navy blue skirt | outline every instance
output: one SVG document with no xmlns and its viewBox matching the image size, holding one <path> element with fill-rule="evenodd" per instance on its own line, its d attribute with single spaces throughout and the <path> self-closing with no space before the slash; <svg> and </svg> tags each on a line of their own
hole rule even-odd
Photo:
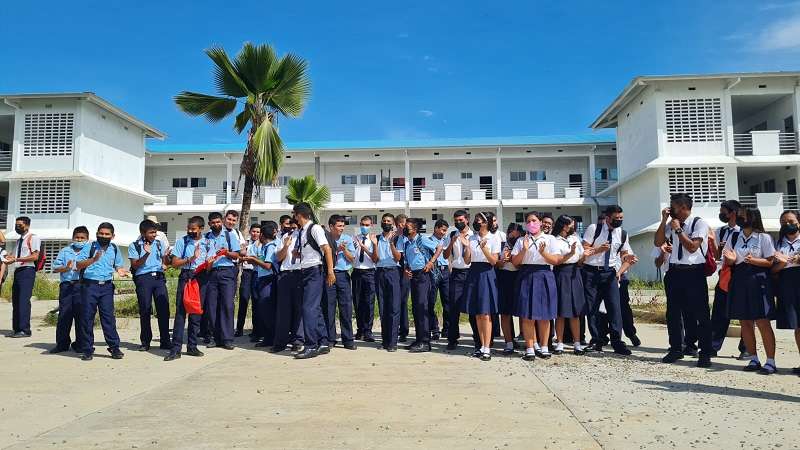
<svg viewBox="0 0 800 450">
<path fill-rule="evenodd" d="M 796 329 L 800 328 L 800 267 L 793 267 L 779 271 L 776 325 L 778 329 Z"/>
<path fill-rule="evenodd" d="M 518 294 L 514 313 L 521 318 L 533 320 L 551 320 L 557 317 L 558 304 L 555 277 L 549 266 L 543 265 L 523 265 L 519 271 L 518 280 Z"/>
<path fill-rule="evenodd" d="M 768 269 L 754 266 L 746 263 L 740 263 L 734 267 L 729 288 L 728 301 L 728 313 L 730 319 L 749 320 L 772 319 L 775 312 L 775 307 L 771 284 L 768 273 Z"/>
<path fill-rule="evenodd" d="M 499 314 L 504 315 L 514 315 L 515 307 L 517 280 L 518 272 L 516 271 L 498 269 L 497 272 L 497 281 L 499 297 Z"/>
<path fill-rule="evenodd" d="M 572 318 L 579 317 L 586 314 L 586 303 L 584 295 L 584 289 L 582 269 L 576 264 L 566 264 L 555 267 L 554 274 L 556 282 L 558 299 L 558 317 L 567 318 Z"/>
<path fill-rule="evenodd" d="M 495 270 L 490 264 L 482 262 L 473 262 L 469 269 L 461 305 L 461 311 L 467 314 L 473 315 L 480 314 L 496 314 L 498 311 L 498 297 L 497 280 Z"/>
</svg>

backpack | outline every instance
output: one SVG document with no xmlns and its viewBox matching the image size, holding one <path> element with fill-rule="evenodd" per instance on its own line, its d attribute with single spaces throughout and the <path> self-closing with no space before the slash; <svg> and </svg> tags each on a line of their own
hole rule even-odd
<svg viewBox="0 0 800 450">
<path fill-rule="evenodd" d="M 88 259 L 92 259 L 95 254 L 97 249 L 99 249 L 99 243 L 96 248 L 97 242 L 92 242 L 90 248 Z M 114 262 L 113 268 L 116 268 L 116 262 L 118 249 L 115 243 L 108 244 L 113 248 L 114 254 Z M 86 268 L 81 269 L 79 277 L 81 279 L 83 279 L 84 273 Z"/>
<path fill-rule="evenodd" d="M 317 242 L 310 235 L 311 229 L 315 226 L 320 227 L 323 231 L 325 235 L 327 241 L 332 253 L 332 261 L 335 266 L 336 262 L 336 258 L 334 250 L 337 246 L 336 241 L 328 230 L 322 227 L 318 224 L 313 224 L 306 229 L 305 238 L 306 242 L 305 245 L 311 246 L 315 251 L 319 253 L 321 259 L 324 267 L 327 269 L 327 263 L 324 257 L 324 254 Z"/>
<path fill-rule="evenodd" d="M 712 276 L 717 270 L 717 266 L 716 261 L 711 251 L 707 251 L 703 255 L 702 246 L 702 241 L 699 249 L 705 260 L 704 265 L 704 273 L 706 277 Z M 700 220 L 700 217 L 695 217 L 691 225 L 690 234 L 694 234 L 695 227 L 696 223 Z"/>
<path fill-rule="evenodd" d="M 728 293 L 732 274 L 732 267 L 723 263 L 721 268 L 720 268 L 718 285 L 721 290 Z M 730 236 L 731 237 L 732 247 L 738 241 L 739 233 L 738 231 L 734 231 Z"/>
<path fill-rule="evenodd" d="M 595 246 L 593 245 L 602 232 L 602 223 L 597 223 L 591 246 Z M 618 255 L 620 253 L 627 240 L 627 231 L 623 229 L 621 232 L 621 241 L 620 246 L 617 251 Z"/>
<path fill-rule="evenodd" d="M 38 251 L 38 255 L 37 259 L 34 263 L 34 267 L 36 272 L 43 270 L 45 262 L 44 242 L 40 242 L 40 247 Z M 26 243 L 31 255 L 33 251 L 31 244 L 33 234 L 31 233 L 26 240 Z"/>
<path fill-rule="evenodd" d="M 142 252 L 142 247 L 138 239 L 133 243 L 133 244 L 137 252 L 140 256 L 141 258 Z M 159 255 L 159 259 L 163 257 L 161 245 L 161 240 L 160 242 L 157 238 L 155 241 L 158 251 Z M 184 253 L 185 251 L 185 244 L 184 246 Z"/>
<path fill-rule="evenodd" d="M 423 246 L 418 245 L 415 241 L 413 243 L 426 259 L 426 264 L 433 257 L 433 253 L 430 250 Z M 435 263 L 432 269 L 429 273 L 431 274 L 432 280 L 435 284 L 441 277 L 441 270 Z M 409 239 L 406 239 L 404 249 L 403 256 L 407 253 L 409 244 L 413 242 Z M 417 239 L 422 239 L 422 237 L 418 235 Z M 404 270 L 405 268 L 404 264 L 403 266 Z"/>
</svg>

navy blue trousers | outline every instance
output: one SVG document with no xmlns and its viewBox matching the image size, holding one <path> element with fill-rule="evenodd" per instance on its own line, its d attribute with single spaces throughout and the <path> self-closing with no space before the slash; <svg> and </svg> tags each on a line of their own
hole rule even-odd
<svg viewBox="0 0 800 450">
<path fill-rule="evenodd" d="M 140 341 L 142 345 L 150 345 L 153 336 L 151 326 L 151 320 L 153 303 L 155 303 L 161 346 L 169 346 L 171 342 L 169 332 L 169 318 L 170 313 L 168 296 L 166 284 L 166 280 L 163 273 L 158 273 L 154 276 L 148 273 L 134 277 L 140 320 Z"/>
<path fill-rule="evenodd" d="M 409 332 L 409 314 L 408 301 L 411 287 L 410 286 L 410 281 L 404 274 L 404 268 L 399 268 L 398 270 L 400 282 L 400 313 L 399 336 L 404 337 L 408 336 Z M 379 309 L 381 306 L 379 303 Z"/>
<path fill-rule="evenodd" d="M 20 267 L 15 270 L 12 286 L 12 329 L 14 333 L 23 332 L 27 334 L 31 334 L 30 318 L 31 314 L 31 299 L 35 278 L 36 271 L 34 267 Z"/>
<path fill-rule="evenodd" d="M 184 325 L 187 320 L 187 316 L 183 301 L 183 292 L 185 284 L 191 279 L 193 270 L 182 270 L 179 277 L 176 295 L 176 313 L 174 319 L 172 341 L 172 345 L 173 351 L 180 352 L 184 343 Z M 201 314 L 190 314 L 188 317 L 188 327 L 186 343 L 188 349 L 196 349 L 198 342 L 198 337 L 200 329 L 201 318 Z M 203 295 L 205 290 L 207 279 L 207 273 L 197 277 L 201 295 L 201 301 L 205 296 Z M 206 307 L 203 305 L 204 312 Z"/>
<path fill-rule="evenodd" d="M 56 348 L 63 350 L 69 350 L 71 343 L 70 334 L 73 322 L 75 323 L 75 348 L 80 350 L 84 348 L 81 331 L 81 315 L 82 311 L 81 292 L 81 288 L 79 282 L 61 282 L 59 286 L 59 300 L 58 319 L 56 329 Z"/>
<path fill-rule="evenodd" d="M 588 266 L 584 271 L 585 281 L 584 285 L 585 297 L 588 307 L 587 320 L 592 342 L 601 343 L 604 337 L 599 309 L 601 302 L 605 303 L 608 318 L 610 339 L 613 346 L 621 344 L 622 324 L 619 290 L 615 269 L 602 270 L 604 269 L 595 270 Z"/>
<path fill-rule="evenodd" d="M 335 272 L 336 281 L 333 286 L 326 286 L 326 292 L 323 298 L 323 310 L 328 342 L 333 345 L 337 340 L 336 329 L 335 323 L 336 321 L 336 310 L 338 304 L 339 312 L 339 319 L 341 334 L 341 339 L 343 343 L 353 342 L 354 339 L 352 326 L 353 304 L 350 273 L 344 271 Z"/>
<path fill-rule="evenodd" d="M 690 269 L 670 268 L 664 278 L 665 289 L 667 300 L 666 318 L 671 352 L 681 352 L 684 341 L 684 326 L 688 325 L 695 328 L 701 353 L 711 355 L 713 351 L 712 344 L 712 333 L 708 297 L 708 291 L 706 279 L 702 264 Z"/>
<path fill-rule="evenodd" d="M 420 270 L 413 273 L 410 282 L 411 293 L 416 339 L 416 343 L 426 345 L 430 345 L 430 313 L 431 305 L 430 298 L 433 290 L 432 287 L 433 284 L 431 274 Z"/>
<path fill-rule="evenodd" d="M 354 300 L 354 308 L 356 312 L 356 329 L 358 335 L 371 336 L 374 322 L 374 314 L 376 291 L 375 277 L 376 269 L 365 269 L 367 270 L 354 269 L 352 275 L 352 293 Z"/>
<path fill-rule="evenodd" d="M 285 347 L 288 343 L 300 344 L 304 344 L 304 330 L 302 316 L 302 303 L 303 299 L 302 280 L 302 273 L 298 270 L 279 272 L 277 280 L 277 297 L 275 334 L 273 342 L 274 346 L 279 347 Z"/>
<path fill-rule="evenodd" d="M 322 345 L 328 345 L 327 333 L 322 312 L 322 304 L 323 292 L 325 288 L 325 283 L 322 265 L 301 269 L 302 301 L 302 316 L 304 335 L 304 341 L 306 348 L 315 349 Z"/>
<path fill-rule="evenodd" d="M 376 271 L 376 290 L 378 301 L 381 306 L 382 313 L 381 317 L 381 326 L 382 346 L 385 348 L 396 347 L 398 340 L 398 332 L 400 328 L 401 308 L 401 291 L 400 272 L 394 268 L 378 268 Z"/>
<path fill-rule="evenodd" d="M 256 271 L 252 269 L 243 269 L 241 273 L 238 307 L 236 325 L 235 329 L 237 333 L 242 333 L 244 328 L 247 314 L 248 304 L 252 305 L 253 335 L 256 337 L 263 337 L 263 332 L 260 334 L 256 333 L 256 328 L 255 319 L 257 306 L 255 301 L 251 302 L 254 296 L 253 294 L 255 285 L 257 280 Z"/>
<path fill-rule="evenodd" d="M 276 318 L 276 308 L 277 296 L 275 275 L 268 275 L 254 278 L 252 294 L 253 312 L 253 332 L 254 336 L 263 337 L 265 345 L 274 345 Z"/>
<path fill-rule="evenodd" d="M 81 315 L 82 323 L 80 330 L 83 336 L 82 342 L 84 346 L 81 352 L 90 354 L 94 353 L 94 337 L 93 328 L 95 315 L 99 312 L 100 322 L 104 337 L 106 343 L 110 349 L 118 349 L 120 345 L 120 339 L 116 327 L 114 312 L 114 285 L 110 280 L 103 284 L 99 284 L 90 282 L 84 282 L 81 287 L 81 292 L 83 307 L 83 311 Z"/>
<path fill-rule="evenodd" d="M 208 276 L 208 281 L 205 294 L 206 298 L 204 312 L 204 319 L 206 323 L 206 339 L 212 336 L 217 343 L 230 344 L 234 338 L 234 329 L 233 317 L 237 270 L 233 267 L 221 267 L 212 270 Z"/>
<path fill-rule="evenodd" d="M 435 312 L 435 306 L 438 293 L 442 309 L 442 325 L 441 334 L 447 335 L 449 320 L 449 302 L 450 289 L 449 285 L 450 277 L 449 269 L 446 265 L 440 268 L 441 276 L 436 280 L 431 279 L 431 293 L 429 299 L 429 324 L 432 335 L 439 335 L 440 333 L 438 317 Z"/>
<path fill-rule="evenodd" d="M 457 344 L 460 337 L 460 331 L 459 327 L 461 308 L 465 291 L 467 276 L 469 269 L 453 269 L 450 275 L 449 283 L 450 291 L 449 298 L 450 302 L 448 332 L 448 343 L 453 343 Z M 476 322 L 475 316 L 469 315 L 469 322 L 472 330 L 473 344 L 474 348 L 480 348 L 481 344 Z"/>
</svg>

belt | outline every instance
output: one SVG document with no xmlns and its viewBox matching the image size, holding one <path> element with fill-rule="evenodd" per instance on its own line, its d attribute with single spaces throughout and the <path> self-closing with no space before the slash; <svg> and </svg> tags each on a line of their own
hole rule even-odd
<svg viewBox="0 0 800 450">
<path fill-rule="evenodd" d="M 346 270 L 334 270 L 335 273 L 347 273 L 350 271 Z"/>
<path fill-rule="evenodd" d="M 398 266 L 394 267 L 376 267 L 376 270 L 380 271 L 391 270 L 396 270 L 400 268 L 401 267 Z"/>
<path fill-rule="evenodd" d="M 522 268 L 526 268 L 532 270 L 550 270 L 550 266 L 545 264 L 524 264 L 523 263 Z"/>
<path fill-rule="evenodd" d="M 322 271 L 322 266 L 320 265 L 316 265 L 318 266 L 314 266 L 300 269 L 301 272 Z"/>
<path fill-rule="evenodd" d="M 355 268 L 354 267 L 353 272 L 371 272 L 375 270 L 375 268 L 369 268 L 363 269 L 359 268 Z"/>
<path fill-rule="evenodd" d="M 251 268 L 250 268 L 242 268 L 242 270 L 246 272 L 251 272 L 255 270 Z"/>
<path fill-rule="evenodd" d="M 60 285 L 61 284 L 64 284 L 75 285 L 80 283 L 80 280 L 69 280 L 65 281 L 61 281 Z"/>
<path fill-rule="evenodd" d="M 584 270 L 588 270 L 588 271 L 601 273 L 608 272 L 616 272 L 616 268 L 609 267 L 607 270 L 602 267 L 590 265 L 584 265 Z"/>
<path fill-rule="evenodd" d="M 671 263 L 670 265 L 669 263 L 669 269 L 672 270 L 695 270 L 699 269 L 704 268 L 705 265 L 701 263 L 702 264 L 675 264 Z"/>
<path fill-rule="evenodd" d="M 20 266 L 22 267 L 17 267 L 15 270 L 15 274 L 18 271 L 28 269 L 35 269 L 35 267 L 33 266 Z"/>
<path fill-rule="evenodd" d="M 230 269 L 234 269 L 234 267 L 232 266 L 220 266 L 216 267 L 212 267 L 211 271 L 218 271 Z"/>
<path fill-rule="evenodd" d="M 114 281 L 112 280 L 100 280 L 84 279 L 80 281 L 84 284 L 95 285 L 103 285 L 110 284 Z"/>
<path fill-rule="evenodd" d="M 466 272 L 470 270 L 467 268 L 452 268 L 451 271 L 454 272 Z"/>
<path fill-rule="evenodd" d="M 162 272 L 154 271 L 155 272 L 150 272 L 142 274 L 136 275 L 135 274 L 134 278 L 138 278 L 148 276 L 156 278 L 163 278 L 163 274 Z"/>
</svg>

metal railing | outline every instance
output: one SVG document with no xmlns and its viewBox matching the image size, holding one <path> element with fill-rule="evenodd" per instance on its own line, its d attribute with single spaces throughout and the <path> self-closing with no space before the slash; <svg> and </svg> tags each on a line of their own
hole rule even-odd
<svg viewBox="0 0 800 450">
<path fill-rule="evenodd" d="M 451 201 L 474 200 L 496 200 L 496 189 L 494 185 L 478 184 L 467 184 L 449 183 L 445 184 L 422 187 L 417 186 L 412 188 L 412 192 L 411 201 Z"/>
<path fill-rule="evenodd" d="M 556 198 L 563 199 L 588 197 L 590 193 L 589 188 L 589 183 L 573 183 L 540 181 L 538 182 L 510 182 L 503 185 L 503 199 L 552 199 Z"/>
<path fill-rule="evenodd" d="M 227 195 L 226 191 L 220 189 L 198 188 L 162 188 L 146 190 L 150 194 L 161 197 L 163 201 L 159 202 L 153 202 L 154 204 L 183 205 L 226 204 Z M 286 188 L 281 187 L 279 196 L 268 188 L 261 187 L 253 197 L 253 203 L 278 203 L 285 202 Z M 242 199 L 242 190 L 236 191 L 231 191 L 231 203 L 239 203 Z"/>
<path fill-rule="evenodd" d="M 0 149 L 0 171 L 10 171 L 12 166 L 12 151 L 10 147 L 7 149 Z"/>
<path fill-rule="evenodd" d="M 737 134 L 739 133 L 733 135 L 734 154 L 740 156 L 753 155 L 754 151 L 753 134 L 749 133 Z M 798 153 L 797 137 L 796 133 L 791 133 L 781 132 L 777 134 L 778 140 L 777 145 L 780 154 L 794 154 Z"/>
<path fill-rule="evenodd" d="M 349 185 L 330 189 L 331 193 L 331 202 L 335 203 L 348 202 L 376 202 L 405 201 L 405 189 L 386 186 L 382 187 L 377 185 Z"/>
<path fill-rule="evenodd" d="M 757 208 L 761 209 L 776 206 L 772 204 L 767 205 L 758 203 L 756 195 L 739 195 L 739 201 L 742 206 L 749 208 Z M 782 194 L 782 209 L 791 209 L 795 210 L 800 209 L 800 197 L 797 195 Z"/>
</svg>

